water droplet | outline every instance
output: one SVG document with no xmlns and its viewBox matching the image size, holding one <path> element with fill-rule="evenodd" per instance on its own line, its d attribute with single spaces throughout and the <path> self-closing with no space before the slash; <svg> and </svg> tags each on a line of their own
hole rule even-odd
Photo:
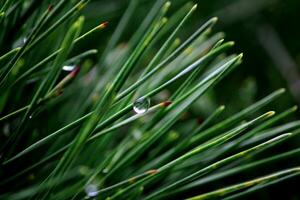
<svg viewBox="0 0 300 200">
<path fill-rule="evenodd" d="M 109 171 L 109 169 L 107 168 L 105 168 L 101 171 L 105 174 L 107 174 Z"/>
<path fill-rule="evenodd" d="M 136 129 L 136 127 L 133 131 L 133 133 L 132 133 L 135 140 L 140 140 L 142 136 L 142 131 L 141 133 L 140 129 Z"/>
<path fill-rule="evenodd" d="M 65 67 L 64 65 L 62 69 L 65 71 L 68 71 L 69 72 L 73 71 L 76 66 L 74 65 L 65 65 Z"/>
<path fill-rule="evenodd" d="M 26 44 L 27 39 L 25 36 L 22 40 L 24 46 L 25 42 Z"/>
<path fill-rule="evenodd" d="M 3 133 L 7 138 L 9 136 L 10 132 L 10 124 L 9 123 L 5 123 L 3 127 Z"/>
<path fill-rule="evenodd" d="M 26 37 L 22 37 L 24 38 L 20 38 L 13 44 L 13 48 L 21 47 L 26 43 L 27 39 Z"/>
<path fill-rule="evenodd" d="M 98 192 L 98 187 L 94 184 L 90 184 L 85 187 L 85 191 L 87 195 L 87 196 L 92 197 L 94 197 L 98 195 L 99 191 Z"/>
<path fill-rule="evenodd" d="M 135 101 L 133 105 L 133 109 L 137 114 L 141 114 L 147 112 L 148 108 L 149 110 L 150 104 L 150 100 L 149 98 L 145 98 L 141 97 L 142 98 L 139 98 Z"/>
<path fill-rule="evenodd" d="M 30 113 L 29 118 L 30 119 L 32 119 L 38 115 L 42 110 L 42 106 L 39 106 L 35 108 L 35 110 Z M 42 105 L 42 102 L 41 103 Z"/>
</svg>

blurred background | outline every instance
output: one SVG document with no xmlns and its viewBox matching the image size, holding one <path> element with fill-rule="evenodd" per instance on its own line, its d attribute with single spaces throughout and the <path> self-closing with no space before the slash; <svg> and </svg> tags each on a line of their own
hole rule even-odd
<svg viewBox="0 0 300 200">
<path fill-rule="evenodd" d="M 230 51 L 237 53 L 244 52 L 244 58 L 243 64 L 225 79 L 212 91 L 202 98 L 191 112 L 195 112 L 195 115 L 204 117 L 219 105 L 224 104 L 227 108 L 227 116 L 244 108 L 259 99 L 278 89 L 283 87 L 287 89 L 286 94 L 269 107 L 279 112 L 300 103 L 300 42 L 299 38 L 300 34 L 300 28 L 299 24 L 300 14 L 300 0 L 214 0 L 196 0 L 191 3 L 197 3 L 198 7 L 197 12 L 187 26 L 179 39 L 183 40 L 208 19 L 215 16 L 219 17 L 219 21 L 213 31 L 216 32 L 221 31 L 226 34 L 226 40 L 230 40 L 235 41 L 235 47 Z M 98 48 L 104 47 L 117 26 L 120 18 L 132 1 L 128 0 L 93 0 L 84 11 L 87 19 L 86 30 L 103 21 L 109 21 L 109 26 L 102 38 L 91 38 L 87 45 L 93 45 Z M 249 197 L 249 199 L 274 199 L 284 195 L 284 199 L 300 199 L 297 187 L 300 183 L 299 179 L 294 178 L 293 180 L 285 181 L 271 187 L 267 190 Z M 140 24 L 155 2 L 155 0 L 141 0 L 136 2 L 134 16 L 130 16 L 130 22 L 119 42 L 119 48 L 126 46 L 126 43 Z M 190 1 L 184 0 L 173 0 L 170 15 L 174 13 Z M 298 111 L 296 115 L 286 120 L 296 119 L 300 116 Z M 289 145 L 293 146 L 298 146 L 299 140 Z M 281 164 L 286 166 L 287 163 Z M 286 147 L 279 147 L 283 149 Z"/>
<path fill-rule="evenodd" d="M 225 113 L 221 118 L 225 118 L 245 108 L 276 90 L 286 87 L 286 93 L 271 104 L 259 111 L 261 113 L 272 110 L 280 113 L 300 103 L 300 28 L 299 24 L 300 16 L 300 0 L 184 0 L 171 0 L 171 7 L 167 17 L 177 16 L 180 20 L 186 12 L 180 12 L 184 7 L 186 11 L 195 3 L 199 4 L 196 12 L 180 33 L 179 38 L 182 42 L 209 19 L 216 16 L 220 19 L 213 29 L 211 35 L 220 32 L 224 32 L 226 41 L 234 41 L 235 45 L 227 54 L 244 53 L 243 63 L 233 71 L 217 85 L 198 100 L 183 116 L 174 129 L 178 129 L 178 124 L 184 124 L 183 129 L 188 128 L 184 132 L 188 132 L 190 124 L 202 121 L 221 105 L 226 105 Z M 86 18 L 83 33 L 90 30 L 101 23 L 108 21 L 108 27 L 96 34 L 92 34 L 77 46 L 72 54 L 76 55 L 90 49 L 99 49 L 98 55 L 93 55 L 84 61 L 82 69 L 87 71 L 92 68 L 86 76 L 91 79 L 99 72 L 100 77 L 104 73 L 100 70 L 116 63 L 121 65 L 122 56 L 126 57 L 126 51 L 131 48 L 128 42 L 141 24 L 154 4 L 166 0 L 92 0 L 82 12 Z M 0 51 L 0 55 L 10 49 L 21 45 L 26 37 L 23 33 L 26 28 L 30 30 L 40 13 L 31 11 L 31 7 L 42 3 L 47 6 L 59 0 L 31 0 L 23 4 L 27 11 L 22 16 L 21 20 L 11 23 L 12 29 L 5 35 Z M 293 166 L 299 166 L 300 158 L 279 160 L 270 166 L 263 166 L 234 175 L 223 180 L 217 180 L 208 186 L 195 188 L 195 194 L 220 188 L 225 185 L 229 185 Z M 62 104 L 61 115 L 47 115 L 47 111 L 43 112 L 43 116 L 39 117 L 38 129 L 42 132 L 34 132 L 32 138 L 28 143 L 32 143 L 37 138 L 61 127 L 63 123 L 76 119 L 81 112 L 74 109 L 85 98 L 77 98 L 70 104 Z M 300 200 L 300 194 L 299 190 L 300 178 L 296 177 L 272 186 L 257 193 L 250 195 L 247 199 L 283 199 Z M 58 43 L 52 42 L 64 38 L 65 29 L 70 21 L 66 21 L 66 26 L 58 27 L 45 43 L 39 44 L 40 52 L 34 52 L 34 56 L 30 55 L 30 62 L 35 63 L 56 49 Z M 299 148 L 300 140 L 299 136 L 269 151 L 264 151 L 262 155 L 258 154 L 254 157 L 248 158 L 248 162 L 293 149 Z M 168 29 L 160 41 L 156 41 L 154 46 L 146 50 L 145 56 L 138 63 L 138 69 L 142 69 L 158 50 L 172 29 Z M 167 89 L 150 100 L 160 102 L 159 95 L 164 95 L 161 99 L 166 100 L 181 81 L 177 81 Z M 291 122 L 298 122 L 300 128 L 300 112 L 298 111 L 274 125 L 278 126 Z M 17 102 L 9 102 L 14 106 L 19 104 L 21 106 L 29 100 L 30 95 L 14 95 Z M 111 46 L 113 51 L 103 52 L 118 32 L 122 36 Z M 127 9 L 133 9 L 129 16 L 123 16 Z M 28 91 L 36 80 L 29 80 Z M 127 17 L 130 23 L 119 23 Z M 100 83 L 106 83 L 105 76 L 100 81 Z M 89 88 L 81 94 L 89 94 Z M 66 120 L 65 111 L 70 115 Z M 0 103 L 0 110 L 9 108 L 4 108 Z M 28 23 L 22 23 L 31 17 Z M 75 0 L 70 0 L 70 4 L 75 3 Z M 52 113 L 50 104 L 48 112 Z M 123 28 L 117 25 L 126 24 Z M 136 74 L 132 72 L 133 80 Z M 87 78 L 87 83 L 93 86 Z M 78 88 L 75 84 L 76 89 L 85 87 L 85 85 Z M 11 43 L 16 39 L 16 44 Z M 70 94 L 75 94 L 71 89 Z M 256 112 L 253 116 L 258 116 Z"/>
<path fill-rule="evenodd" d="M 213 31 L 215 32 L 222 31 L 226 34 L 226 40 L 234 40 L 236 44 L 232 51 L 237 53 L 244 52 L 244 63 L 222 83 L 222 88 L 217 87 L 218 95 L 215 100 L 218 104 L 222 103 L 228 106 L 231 106 L 230 111 L 235 112 L 239 110 L 259 98 L 279 88 L 283 87 L 287 89 L 287 95 L 276 103 L 276 107 L 280 109 L 287 106 L 291 106 L 300 102 L 300 74 L 299 70 L 300 60 L 300 44 L 299 40 L 300 30 L 299 23 L 300 15 L 299 11 L 300 5 L 300 1 L 296 0 L 281 1 L 277 0 L 215 0 L 217 1 L 206 0 L 196 1 L 191 1 L 198 4 L 197 12 L 182 36 L 182 40 L 208 19 L 214 16 L 218 17 L 219 21 Z M 102 21 L 109 21 L 109 28 L 106 35 L 109 39 L 120 19 L 130 2 L 129 0 L 93 0 L 85 10 L 87 29 Z M 125 33 L 122 37 L 119 42 L 125 44 L 132 34 L 138 27 L 155 1 L 153 0 L 141 0 L 137 3 L 135 15 L 131 17 L 131 23 L 125 29 Z M 170 15 L 179 9 L 190 1 L 184 0 L 173 0 Z M 97 47 L 106 45 L 107 38 L 91 38 L 91 43 L 87 44 Z M 226 95 L 221 93 L 226 90 Z M 211 110 L 207 105 L 206 109 Z"/>
</svg>

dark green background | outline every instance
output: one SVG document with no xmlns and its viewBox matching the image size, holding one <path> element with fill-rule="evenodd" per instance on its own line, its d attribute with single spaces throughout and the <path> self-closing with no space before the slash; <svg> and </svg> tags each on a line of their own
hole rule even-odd
<svg viewBox="0 0 300 200">
<path fill-rule="evenodd" d="M 235 47 L 230 52 L 235 53 L 244 52 L 244 59 L 243 63 L 209 94 L 208 98 L 216 105 L 224 104 L 227 108 L 227 116 L 236 112 L 275 90 L 283 87 L 287 89 L 287 93 L 268 108 L 277 111 L 282 111 L 294 105 L 298 105 L 300 101 L 300 75 L 299 71 L 300 61 L 300 0 L 199 0 L 193 2 L 198 4 L 198 8 L 196 13 L 185 29 L 181 37 L 183 40 L 210 17 L 217 16 L 219 21 L 214 31 L 224 31 L 226 34 L 226 40 L 231 40 L 236 42 Z M 129 1 L 103 0 L 93 0 L 85 10 L 85 14 L 87 18 L 87 29 L 103 21 L 109 21 L 109 26 L 102 38 L 91 38 L 89 45 L 102 46 L 104 47 L 117 24 L 122 14 L 128 5 Z M 300 194 L 299 187 L 300 183 L 299 178 L 295 178 L 281 183 L 259 193 L 248 197 L 248 199 L 300 199 Z M 140 2 L 138 7 L 120 42 L 126 42 L 132 35 L 142 21 L 154 2 L 154 0 L 145 0 Z M 181 0 L 173 0 L 170 14 L 189 1 Z M 294 162 L 286 160 L 277 164 L 283 167 L 292 166 Z M 267 170 L 262 167 L 261 173 L 255 172 L 258 174 L 268 173 L 268 171 L 279 166 L 266 166 Z M 298 146 L 299 140 L 290 143 L 290 146 Z M 213 183 L 210 187 L 215 188 L 219 185 L 225 183 Z M 279 151 L 287 148 L 286 144 L 276 149 Z M 204 108 L 200 111 L 205 117 L 205 112 L 210 112 Z M 227 183 L 233 183 L 236 177 L 232 177 Z M 237 176 L 246 176 L 250 174 L 241 174 Z M 297 118 L 299 111 L 296 116 L 289 118 Z"/>
</svg>

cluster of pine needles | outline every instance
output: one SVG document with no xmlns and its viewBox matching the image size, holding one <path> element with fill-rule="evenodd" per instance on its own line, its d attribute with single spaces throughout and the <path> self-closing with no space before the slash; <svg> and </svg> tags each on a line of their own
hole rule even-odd
<svg viewBox="0 0 300 200">
<path fill-rule="evenodd" d="M 279 124 L 296 111 L 296 107 L 289 108 L 285 111 L 275 115 L 275 111 L 259 112 L 283 94 L 285 89 L 279 89 L 233 115 L 224 117 L 225 105 L 220 105 L 200 122 L 186 115 L 202 97 L 232 71 L 241 64 L 243 54 L 226 54 L 235 43 L 224 39 L 224 33 L 215 33 L 212 29 L 218 19 L 212 17 L 184 38 L 179 35 L 186 27 L 198 5 L 188 3 L 173 13 L 168 12 L 172 2 L 162 0 L 154 1 L 151 8 L 137 30 L 132 30 L 132 35 L 126 44 L 118 45 L 127 25 L 134 14 L 138 1 L 131 0 L 119 23 L 109 37 L 104 37 L 110 27 L 109 22 L 102 22 L 86 32 L 83 27 L 86 20 L 83 13 L 90 0 L 79 0 L 35 1 L 1 0 L 0 5 L 0 56 L 0 113 L 1 130 L 0 153 L 0 199 L 133 199 L 233 199 L 258 191 L 278 182 L 299 175 L 300 167 L 280 169 L 252 177 L 241 176 L 228 184 L 224 182 L 213 187 L 205 187 L 217 181 L 221 182 L 235 175 L 256 171 L 261 168 L 299 155 L 300 149 L 289 149 L 285 151 L 264 156 L 264 152 L 295 138 L 299 131 L 300 121 Z M 88 38 L 93 37 L 100 38 L 108 38 L 103 48 L 78 51 Z"/>
</svg>

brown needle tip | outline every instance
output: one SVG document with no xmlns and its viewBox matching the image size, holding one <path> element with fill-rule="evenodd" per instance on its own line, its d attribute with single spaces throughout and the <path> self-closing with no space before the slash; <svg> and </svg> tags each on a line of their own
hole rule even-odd
<svg viewBox="0 0 300 200">
<path fill-rule="evenodd" d="M 161 104 L 165 107 L 169 106 L 172 102 L 170 101 L 166 101 Z"/>
</svg>

